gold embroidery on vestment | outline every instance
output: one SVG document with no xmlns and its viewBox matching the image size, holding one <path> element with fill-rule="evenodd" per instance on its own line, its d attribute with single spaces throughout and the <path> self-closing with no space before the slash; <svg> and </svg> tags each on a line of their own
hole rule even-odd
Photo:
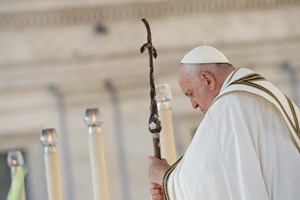
<svg viewBox="0 0 300 200">
<path fill-rule="evenodd" d="M 164 200 L 170 200 L 169 193 L 168 195 L 167 185 L 168 179 L 170 175 L 179 163 L 183 157 L 183 156 L 175 162 L 168 170 L 165 174 L 163 178 L 163 188 Z"/>
</svg>

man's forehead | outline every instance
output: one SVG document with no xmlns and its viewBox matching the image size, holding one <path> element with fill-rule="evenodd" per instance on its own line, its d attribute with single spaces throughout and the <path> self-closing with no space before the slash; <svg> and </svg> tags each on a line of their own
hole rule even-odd
<svg viewBox="0 0 300 200">
<path fill-rule="evenodd" d="M 191 90 L 192 88 L 192 83 L 193 85 L 192 81 L 193 82 L 192 78 L 187 75 L 181 75 L 183 76 L 179 76 L 179 83 L 182 88 L 182 89 L 187 90 Z"/>
</svg>

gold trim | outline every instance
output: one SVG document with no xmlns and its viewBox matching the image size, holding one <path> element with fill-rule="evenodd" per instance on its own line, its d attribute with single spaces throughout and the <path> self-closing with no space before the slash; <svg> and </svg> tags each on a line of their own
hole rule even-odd
<svg viewBox="0 0 300 200">
<path fill-rule="evenodd" d="M 233 73 L 226 84 L 230 83 L 230 81 L 231 81 L 233 77 L 240 68 L 236 68 L 238 69 L 235 69 Z"/>
<path fill-rule="evenodd" d="M 228 82 L 227 84 L 226 82 L 226 87 L 230 86 L 233 83 L 243 81 L 251 80 L 253 81 L 266 80 L 266 79 L 258 74 L 254 73 L 248 74 L 236 80 L 231 83 L 230 82 L 232 79 L 234 75 L 240 68 L 239 68 L 237 69 L 236 69 L 230 78 Z M 212 103 L 216 102 L 222 95 L 221 96 L 217 96 L 213 101 Z"/>
<path fill-rule="evenodd" d="M 237 82 L 242 82 L 255 81 L 262 80 L 266 80 L 265 78 L 260 75 L 256 73 L 252 73 L 247 75 L 246 75 L 236 80 L 229 84 L 231 84 Z"/>
<path fill-rule="evenodd" d="M 270 95 L 279 105 L 283 111 L 289 122 L 296 133 L 297 133 L 296 127 L 295 126 L 289 116 L 284 108 L 284 107 L 278 98 L 270 91 L 262 86 L 256 84 L 251 82 L 232 82 L 229 86 L 233 84 L 241 84 L 250 86 L 263 91 Z M 300 140 L 300 137 L 299 138 Z"/>
<path fill-rule="evenodd" d="M 163 186 L 164 200 L 170 200 L 169 193 L 168 195 L 167 185 L 168 179 L 170 175 L 179 163 L 182 160 L 183 156 L 177 160 L 168 170 L 165 174 L 163 178 Z"/>
<path fill-rule="evenodd" d="M 297 117 L 297 113 L 296 115 L 295 109 L 291 100 L 285 95 L 286 98 L 289 104 L 294 120 L 297 132 L 296 130 L 296 133 L 300 139 L 300 134 L 299 123 Z"/>
</svg>

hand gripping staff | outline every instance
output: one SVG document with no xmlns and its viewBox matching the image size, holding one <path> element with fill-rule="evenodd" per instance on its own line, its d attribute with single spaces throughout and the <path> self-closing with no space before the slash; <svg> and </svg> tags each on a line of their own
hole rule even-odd
<svg viewBox="0 0 300 200">
<path fill-rule="evenodd" d="M 150 106 L 150 111 L 149 126 L 149 130 L 151 133 L 153 141 L 154 155 L 156 157 L 160 159 L 161 159 L 160 144 L 160 134 L 159 134 L 162 128 L 161 123 L 159 119 L 157 105 L 155 96 L 156 96 L 155 86 L 153 72 L 154 74 L 153 61 L 153 57 L 156 58 L 157 56 L 157 52 L 153 45 L 152 46 L 152 41 L 150 27 L 146 19 L 144 17 L 142 20 L 147 30 L 147 43 L 143 44 L 144 45 L 140 48 L 140 52 L 142 53 L 147 49 L 148 49 L 149 59 L 150 75 L 149 73 L 150 85 L 150 99 L 151 97 Z"/>
</svg>

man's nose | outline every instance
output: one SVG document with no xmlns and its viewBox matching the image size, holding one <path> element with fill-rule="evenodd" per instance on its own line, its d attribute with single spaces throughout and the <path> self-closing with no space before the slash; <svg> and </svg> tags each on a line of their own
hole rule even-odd
<svg viewBox="0 0 300 200">
<path fill-rule="evenodd" d="M 192 99 L 191 98 L 191 103 L 193 108 L 196 109 L 197 109 L 199 105 L 198 104 L 197 102 Z"/>
</svg>

